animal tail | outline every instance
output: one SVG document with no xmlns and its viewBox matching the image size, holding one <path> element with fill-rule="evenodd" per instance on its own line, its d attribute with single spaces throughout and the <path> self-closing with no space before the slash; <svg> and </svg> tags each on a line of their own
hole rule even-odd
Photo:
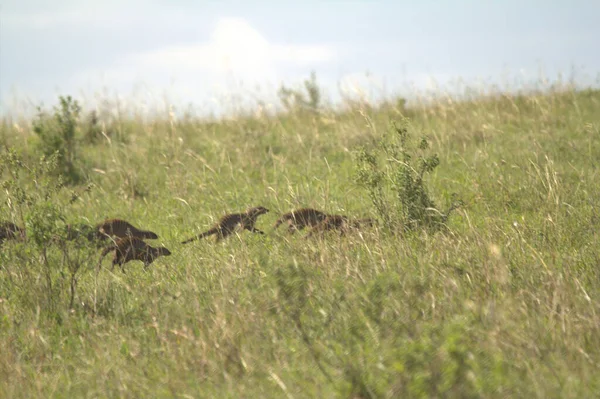
<svg viewBox="0 0 600 399">
<path fill-rule="evenodd" d="M 114 250 L 118 249 L 116 245 L 112 245 L 107 247 L 101 252 L 100 258 L 97 265 L 97 270 L 99 271 L 101 267 L 102 261 L 107 254 L 113 250 Z"/>
<path fill-rule="evenodd" d="M 189 239 L 181 242 L 181 244 L 186 244 L 193 241 L 209 236 L 218 232 L 218 227 L 214 227 L 207 231 Z"/>
<path fill-rule="evenodd" d="M 158 239 L 158 235 L 152 231 L 138 230 L 138 232 L 137 232 L 140 238 L 145 239 Z"/>
</svg>

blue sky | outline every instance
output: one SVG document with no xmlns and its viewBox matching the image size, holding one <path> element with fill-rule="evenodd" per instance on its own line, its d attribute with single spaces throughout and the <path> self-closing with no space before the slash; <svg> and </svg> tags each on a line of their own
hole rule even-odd
<svg viewBox="0 0 600 399">
<path fill-rule="evenodd" d="M 337 1 L 166 1 L 10 0 L 0 3 L 0 104 L 3 113 L 17 107 L 14 99 L 30 104 L 49 104 L 60 94 L 72 94 L 88 101 L 96 96 L 119 96 L 127 101 L 166 101 L 183 105 L 191 103 L 208 108 L 227 100 L 229 94 L 268 98 L 281 82 L 292 84 L 306 78 L 313 69 L 320 83 L 330 92 L 363 93 L 374 96 L 384 93 L 398 93 L 409 96 L 413 90 L 427 88 L 432 77 L 443 86 L 460 79 L 470 85 L 477 80 L 514 82 L 539 79 L 541 68 L 550 79 L 561 72 L 568 76 L 575 67 L 578 80 L 596 82 L 600 68 L 600 23 L 600 1 L 507 0 Z"/>
</svg>

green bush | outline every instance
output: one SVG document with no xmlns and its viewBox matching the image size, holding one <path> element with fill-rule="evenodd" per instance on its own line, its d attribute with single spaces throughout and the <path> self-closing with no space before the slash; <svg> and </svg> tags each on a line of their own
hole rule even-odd
<svg viewBox="0 0 600 399">
<path fill-rule="evenodd" d="M 62 175 L 56 173 L 59 162 L 58 152 L 48 157 L 42 156 L 37 163 L 27 164 L 17 152 L 10 148 L 0 155 L 0 183 L 5 194 L 7 207 L 13 215 L 12 219 L 18 221 L 20 225 L 25 227 L 27 243 L 22 249 L 20 256 L 28 272 L 24 275 L 32 279 L 25 285 L 31 287 L 42 284 L 36 292 L 42 293 L 36 305 L 54 315 L 60 304 L 67 300 L 69 310 L 74 307 L 77 282 L 83 268 L 89 261 L 93 252 L 87 250 L 90 245 L 84 237 L 73 239 L 68 236 L 69 232 L 66 221 L 67 207 L 77 198 L 77 194 L 63 195 L 64 187 Z M 65 291 L 69 292 L 65 300 Z M 63 289 L 68 284 L 68 290 Z"/>
<path fill-rule="evenodd" d="M 305 79 L 303 87 L 304 91 L 300 89 L 293 89 L 282 85 L 278 92 L 279 97 L 286 110 L 291 111 L 318 111 L 321 106 L 322 91 L 317 82 L 315 72 L 313 71 L 309 79 Z"/>
<path fill-rule="evenodd" d="M 396 229 L 399 225 L 403 231 L 408 231 L 423 228 L 435 231 L 445 224 L 452 210 L 459 206 L 461 202 L 457 201 L 452 204 L 447 211 L 443 213 L 439 211 L 429 192 L 426 182 L 426 175 L 440 165 L 439 155 L 431 153 L 428 139 L 423 137 L 417 146 L 411 142 L 406 119 L 399 125 L 392 123 L 392 132 L 384 137 L 374 149 L 368 149 L 363 146 L 356 153 L 357 172 L 356 177 L 357 183 L 368 191 L 369 196 L 377 212 L 387 226 Z"/>
<path fill-rule="evenodd" d="M 72 99 L 71 96 L 64 97 L 60 95 L 59 99 L 60 105 L 54 108 L 54 112 L 52 116 L 48 116 L 39 107 L 37 117 L 33 123 L 33 130 L 39 139 L 38 148 L 41 153 L 47 157 L 56 154 L 57 156 L 56 160 L 57 164 L 56 171 L 65 177 L 65 183 L 77 183 L 82 179 L 81 170 L 81 163 L 79 158 L 79 149 L 81 140 L 78 136 L 78 120 L 81 110 L 81 108 L 77 101 Z"/>
</svg>

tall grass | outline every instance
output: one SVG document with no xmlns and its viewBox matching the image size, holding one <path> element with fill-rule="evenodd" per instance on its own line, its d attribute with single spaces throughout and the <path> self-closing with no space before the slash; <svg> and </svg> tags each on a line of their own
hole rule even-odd
<svg viewBox="0 0 600 399">
<path fill-rule="evenodd" d="M 4 190 L 0 219 L 30 223 L 27 242 L 5 242 L 0 255 L 0 397 L 478 397 L 596 397 L 600 392 L 600 298 L 597 161 L 600 157 L 600 91 L 566 89 L 533 94 L 486 96 L 459 103 L 448 98 L 410 106 L 395 100 L 376 106 L 358 101 L 342 112 L 299 108 L 277 115 L 262 114 L 213 121 L 170 115 L 153 121 L 128 117 L 100 109 L 96 121 L 81 119 L 79 135 L 93 128 L 96 139 L 78 146 L 81 181 L 94 186 L 58 186 L 43 198 L 34 190 L 36 179 L 22 178 L 15 184 L 34 199 L 16 203 L 14 185 Z M 356 180 L 355 149 L 375 150 L 394 120 L 409 119 L 411 134 L 426 137 L 440 164 L 427 175 L 426 186 L 432 203 L 449 205 L 455 192 L 463 202 L 441 230 L 414 229 L 401 234 L 376 226 L 342 236 L 331 234 L 314 240 L 269 229 L 279 214 L 304 205 L 357 217 L 380 217 L 367 191 Z M 59 245 L 41 245 L 31 233 L 38 225 L 57 235 L 63 223 L 91 223 L 116 216 L 160 234 L 156 245 L 166 245 L 174 255 L 157 260 L 146 273 L 138 262 L 126 264 L 127 274 L 105 268 L 98 274 L 92 271 L 99 252 L 82 244 L 66 250 Z M 222 214 L 261 204 L 272 210 L 256 224 L 266 236 L 246 232 L 217 244 L 208 239 L 184 246 L 178 242 L 212 225 Z M 31 166 L 39 161 L 31 124 L 1 124 L 0 139 Z M 73 269 L 76 280 L 74 301 L 70 290 Z M 43 175 L 49 188 L 53 175 Z M 44 214 L 54 223 L 46 227 Z"/>
</svg>

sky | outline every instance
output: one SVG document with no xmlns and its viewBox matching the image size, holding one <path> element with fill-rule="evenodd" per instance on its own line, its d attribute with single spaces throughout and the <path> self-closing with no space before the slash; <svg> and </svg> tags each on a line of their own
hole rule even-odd
<svg viewBox="0 0 600 399">
<path fill-rule="evenodd" d="M 85 104 L 104 98 L 117 98 L 125 104 L 174 104 L 178 107 L 193 107 L 210 112 L 241 104 L 243 98 L 273 100 L 275 91 L 283 83 L 292 88 L 315 71 L 318 81 L 333 102 L 341 94 L 371 98 L 394 95 L 409 97 L 420 90 L 436 90 L 495 83 L 511 87 L 544 78 L 573 77 L 585 84 L 597 83 L 600 70 L 600 23 L 600 0 L 447 0 L 279 1 L 103 0 L 0 0 L 0 113 L 5 114 L 22 108 L 53 104 L 59 95 L 72 95 Z"/>
</svg>

